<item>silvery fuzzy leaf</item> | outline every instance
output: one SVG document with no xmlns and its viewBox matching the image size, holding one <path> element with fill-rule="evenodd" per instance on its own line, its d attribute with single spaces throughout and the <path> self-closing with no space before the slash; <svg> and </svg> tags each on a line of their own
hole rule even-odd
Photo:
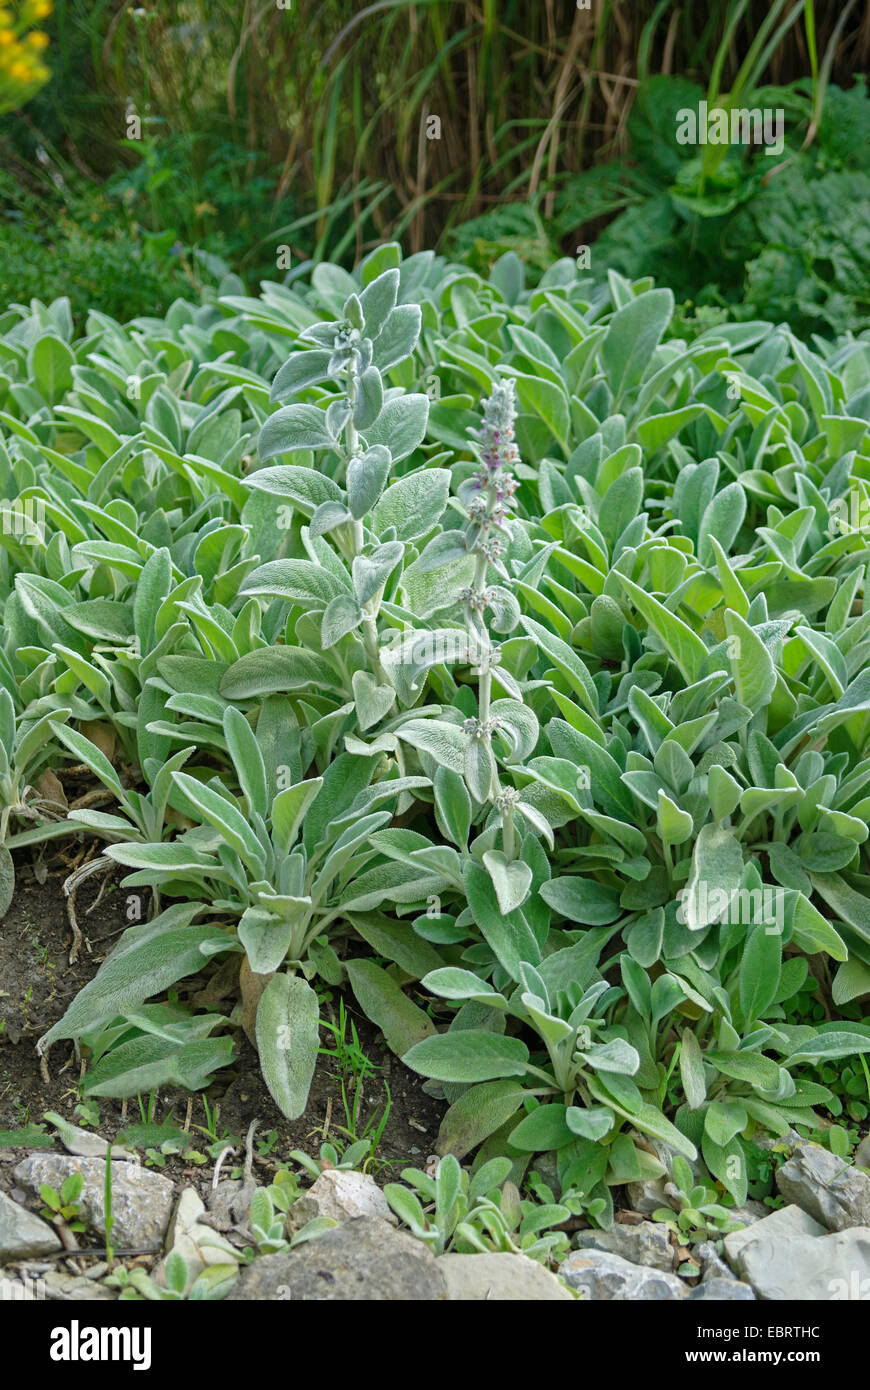
<svg viewBox="0 0 870 1390">
<path fill-rule="evenodd" d="M 293 923 L 267 910 L 251 906 L 244 913 L 238 925 L 237 932 L 238 937 L 244 947 L 250 968 L 256 974 L 268 975 L 278 970 L 283 963 L 291 945 L 294 929 Z"/>
<path fill-rule="evenodd" d="M 393 461 L 397 462 L 408 456 L 421 444 L 425 437 L 430 405 L 428 395 L 417 393 L 402 393 L 385 400 L 379 414 L 363 431 L 366 444 L 370 447 L 377 444 L 383 444 L 389 448 Z"/>
<path fill-rule="evenodd" d="M 475 800 L 481 803 L 487 802 L 491 796 L 496 774 L 495 762 L 488 738 L 478 738 L 465 734 L 466 746 L 463 764 L 463 774 L 470 793 Z"/>
<path fill-rule="evenodd" d="M 401 740 L 410 744 L 421 752 L 430 756 L 439 766 L 443 766 L 456 773 L 463 774 L 465 770 L 465 755 L 469 737 L 460 727 L 442 720 L 432 719 L 416 719 L 404 723 L 396 732 Z"/>
<path fill-rule="evenodd" d="M 354 424 L 357 429 L 364 431 L 374 424 L 380 414 L 384 401 L 384 391 L 381 376 L 376 367 L 371 366 L 360 374 L 357 384 L 357 399 L 353 414 Z"/>
<path fill-rule="evenodd" d="M 323 650 L 328 650 L 349 633 L 355 630 L 362 621 L 364 615 L 361 606 L 351 594 L 342 593 L 335 596 L 326 607 L 321 622 L 321 643 Z"/>
<path fill-rule="evenodd" d="M 345 319 L 356 329 L 362 331 L 364 324 L 363 311 L 359 297 L 355 293 L 348 296 L 344 303 L 342 312 Z"/>
<path fill-rule="evenodd" d="M 363 731 L 375 725 L 391 711 L 395 704 L 396 692 L 391 686 L 378 685 L 370 674 L 364 671 L 354 671 L 352 678 L 352 684 L 359 726 Z"/>
<path fill-rule="evenodd" d="M 284 400 L 309 387 L 328 379 L 331 353 L 325 349 L 294 352 L 277 372 L 271 386 L 270 398 L 273 402 Z"/>
<path fill-rule="evenodd" d="M 340 502 L 344 499 L 342 489 L 326 474 L 315 468 L 296 465 L 281 465 L 257 470 L 245 479 L 245 485 L 286 501 L 306 516 L 311 516 L 320 504 L 329 501 Z"/>
<path fill-rule="evenodd" d="M 243 582 L 242 593 L 273 598 L 279 598 L 308 607 L 325 607 L 331 599 L 348 590 L 331 572 L 320 565 L 307 560 L 279 560 L 269 562 L 256 570 Z"/>
<path fill-rule="evenodd" d="M 261 459 L 266 460 L 281 454 L 299 449 L 317 449 L 333 446 L 334 436 L 328 427 L 326 413 L 317 406 L 294 404 L 280 409 L 267 419 L 261 430 L 258 440 L 258 451 Z"/>
<path fill-rule="evenodd" d="M 491 717 L 497 719 L 499 727 L 496 732 L 496 737 L 508 744 L 509 754 L 504 760 L 507 765 L 520 762 L 532 756 L 540 735 L 539 721 L 533 711 L 518 701 L 509 699 L 501 699 L 493 702 L 490 708 Z"/>
<path fill-rule="evenodd" d="M 458 530 L 447 530 L 439 533 L 428 542 L 421 553 L 414 562 L 414 573 L 427 573 L 457 561 L 464 560 L 468 555 L 465 533 Z"/>
<path fill-rule="evenodd" d="M 474 654 L 467 630 L 458 628 L 417 629 L 402 633 L 394 632 L 381 639 L 380 657 L 383 668 L 402 698 L 407 697 L 406 703 L 411 703 L 414 694 L 418 693 L 422 685 L 421 677 L 434 665 L 469 664 Z"/>
<path fill-rule="evenodd" d="M 348 505 L 354 519 L 360 520 L 368 514 L 380 498 L 388 478 L 392 463 L 392 455 L 386 445 L 375 445 L 363 452 L 353 456 L 348 464 L 346 478 Z"/>
<path fill-rule="evenodd" d="M 418 304 L 403 304 L 393 309 L 388 316 L 379 333 L 373 341 L 373 364 L 382 372 L 386 372 L 411 355 L 418 341 L 422 324 L 422 312 Z"/>
<path fill-rule="evenodd" d="M 434 530 L 446 509 L 450 484 L 450 473 L 445 469 L 422 469 L 398 480 L 388 487 L 376 505 L 373 516 L 375 529 L 381 534 L 388 527 L 394 527 L 400 539 L 411 540 L 425 535 Z"/>
<path fill-rule="evenodd" d="M 256 1020 L 256 1039 L 263 1076 L 272 1095 L 284 1115 L 290 1119 L 297 1118 L 305 1109 L 317 1059 L 319 1044 L 319 1003 L 316 993 L 300 975 L 275 974 L 265 989 L 258 1004 Z"/>
<path fill-rule="evenodd" d="M 353 519 L 349 509 L 341 502 L 332 500 L 321 503 L 312 516 L 309 528 L 309 534 L 313 539 L 325 535 Z"/>
<path fill-rule="evenodd" d="M 326 409 L 326 427 L 333 440 L 337 440 L 351 417 L 351 408 L 345 400 L 335 400 Z"/>
<path fill-rule="evenodd" d="M 317 346 L 333 350 L 339 325 L 334 322 L 316 323 L 303 330 L 299 335 L 301 340 L 314 342 Z"/>
<path fill-rule="evenodd" d="M 488 590 L 488 605 L 491 615 L 491 623 L 494 630 L 499 633 L 506 633 L 512 631 L 519 623 L 521 614 L 519 603 L 513 594 L 502 586 L 494 586 Z"/>
<path fill-rule="evenodd" d="M 377 277 L 367 285 L 360 296 L 360 302 L 364 319 L 365 333 L 370 339 L 374 339 L 380 332 L 396 305 L 400 278 L 398 269 L 390 268 Z"/>
<path fill-rule="evenodd" d="M 483 854 L 483 862 L 491 878 L 501 911 L 506 914 L 521 906 L 525 902 L 532 884 L 532 869 L 520 859 L 509 863 L 500 851 L 489 851 Z"/>
<path fill-rule="evenodd" d="M 364 605 L 377 595 L 384 587 L 392 572 L 401 561 L 404 554 L 404 546 L 399 540 L 380 546 L 369 555 L 359 555 L 354 558 L 352 566 L 352 575 L 355 594 L 359 604 Z"/>
</svg>

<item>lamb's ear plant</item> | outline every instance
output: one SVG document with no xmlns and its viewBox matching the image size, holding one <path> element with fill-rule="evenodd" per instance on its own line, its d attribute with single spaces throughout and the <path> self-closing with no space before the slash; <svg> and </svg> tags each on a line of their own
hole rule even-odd
<svg viewBox="0 0 870 1390">
<path fill-rule="evenodd" d="M 65 802 L 59 799 L 55 790 L 38 787 L 39 776 L 53 756 L 51 741 L 53 731 L 52 714 L 28 711 L 36 716 L 28 720 L 17 714 L 12 696 L 6 686 L 0 686 L 0 915 L 5 914 L 13 898 L 15 883 L 15 871 L 10 851 L 57 838 L 68 833 Z"/>
<path fill-rule="evenodd" d="M 550 826 L 510 782 L 503 783 L 499 763 L 510 769 L 530 755 L 538 742 L 539 728 L 535 713 L 523 703 L 521 686 L 502 658 L 502 649 L 489 632 L 491 624 L 500 635 L 514 631 L 520 619 L 520 607 L 510 588 L 510 574 L 506 566 L 511 538 L 508 515 L 519 482 L 512 471 L 519 459 L 513 433 L 517 410 L 515 383 L 511 377 L 495 384 L 491 396 L 483 402 L 483 423 L 476 431 L 480 466 L 460 481 L 455 497 L 465 513 L 465 528 L 443 531 L 426 546 L 416 563 L 419 572 L 446 574 L 440 582 L 462 614 L 466 638 L 454 658 L 469 660 L 477 685 L 476 710 L 461 719 L 460 708 L 448 711 L 455 719 L 434 718 L 405 724 L 398 729 L 399 737 L 427 755 L 444 771 L 435 781 L 436 812 L 449 838 L 456 839 L 461 825 L 466 830 L 459 847 L 465 850 L 468 799 L 454 780 L 461 775 L 473 806 L 484 811 L 489 844 L 481 857 L 504 913 L 521 907 L 531 887 L 532 871 L 526 863 L 517 862 L 522 826 L 529 825 L 551 839 Z M 449 595 L 449 578 L 469 561 L 468 582 Z M 493 684 L 505 694 L 493 699 Z"/>
<path fill-rule="evenodd" d="M 259 1255 L 285 1252 L 321 1235 L 339 1224 L 333 1217 L 314 1217 L 288 1238 L 286 1226 L 287 1207 L 282 1200 L 284 1196 L 280 1189 L 271 1186 L 257 1189 L 252 1199 L 248 1216 L 248 1221 L 256 1249 L 248 1248 L 244 1253 L 249 1260 Z"/>
<path fill-rule="evenodd" d="M 666 1190 L 676 1206 L 661 1208 L 654 1213 L 654 1219 L 671 1226 L 683 1244 L 714 1240 L 741 1228 L 745 1223 L 730 1209 L 718 1201 L 716 1188 L 695 1181 L 691 1169 L 685 1160 L 678 1156 L 674 1159 L 671 1179 L 666 1185 Z"/>
<path fill-rule="evenodd" d="M 555 1229 L 571 1217 L 570 1209 L 558 1203 L 540 1203 L 522 1199 L 516 1185 L 509 1179 L 511 1160 L 497 1157 L 469 1172 L 450 1154 L 439 1160 L 434 1174 L 414 1168 L 402 1170 L 402 1183 L 390 1183 L 383 1189 L 391 1208 L 408 1229 L 436 1255 L 444 1253 L 521 1253 L 545 1263 L 570 1249 L 567 1233 Z"/>
<path fill-rule="evenodd" d="M 396 305 L 400 276 L 392 267 L 345 300 L 339 320 L 314 324 L 299 335 L 300 347 L 279 370 L 272 384 L 271 400 L 285 400 L 320 387 L 318 403 L 290 403 L 269 416 L 260 433 L 257 450 L 262 463 L 289 454 L 301 462 L 260 468 L 246 480 L 291 518 L 295 556 L 266 563 L 246 578 L 241 593 L 291 605 L 290 628 L 298 644 L 273 653 L 272 689 L 298 689 L 297 670 L 305 672 L 305 648 L 323 653 L 337 671 L 338 704 L 351 705 L 358 731 L 367 732 L 401 710 L 403 701 L 381 660 L 381 610 L 399 586 L 408 542 L 434 529 L 447 502 L 446 475 L 431 459 L 426 468 L 388 485 L 394 466 L 414 454 L 426 436 L 429 396 L 389 385 L 385 376 L 412 354 L 420 334 L 421 312 L 417 304 Z M 249 659 L 246 668 L 232 668 L 223 688 L 230 696 L 244 674 L 256 685 L 257 662 Z"/>
<path fill-rule="evenodd" d="M 210 302 L 123 326 L 97 313 L 76 333 L 65 301 L 14 307 L 0 319 L 0 491 L 11 507 L 0 533 L 0 827 L 6 851 L 85 832 L 108 843 L 99 867 L 124 866 L 130 925 L 43 1043 L 74 1038 L 89 1057 L 84 1093 L 119 1097 L 175 1083 L 199 1090 L 231 1059 L 238 1026 L 256 1042 L 273 1095 L 289 1116 L 304 1108 L 319 1041 L 318 990 L 348 985 L 367 1018 L 448 1103 L 438 1150 L 481 1166 L 507 1153 L 538 1199 L 606 1225 L 619 1185 L 662 1175 L 675 1149 L 717 1206 L 743 1202 L 758 1134 L 817 1133 L 840 1100 L 824 1069 L 870 1051 L 862 1010 L 870 993 L 867 551 L 870 365 L 860 339 L 803 344 L 788 329 L 758 322 L 684 326 L 668 290 L 613 274 L 599 287 L 562 259 L 529 288 L 517 257 L 503 257 L 488 279 L 427 253 L 408 258 L 379 246 L 354 274 L 323 264 L 248 298 L 231 279 Z M 520 1244 L 533 1233 L 506 1182 L 477 1237 Z M 67 815 L 44 773 L 66 769 L 83 798 Z M 227 1010 L 198 1011 L 193 999 L 216 968 Z M 39 507 L 45 522 L 25 536 L 17 520 Z"/>
<path fill-rule="evenodd" d="M 261 745 L 246 718 L 231 705 L 224 712 L 222 731 L 232 759 L 232 788 L 217 775 L 203 781 L 177 769 L 184 756 L 179 754 L 162 768 L 151 795 L 174 802 L 194 824 L 168 843 L 133 836 L 106 847 L 106 858 L 136 871 L 124 879 L 125 888 L 147 887 L 183 900 L 151 922 L 126 932 L 122 951 L 112 952 L 92 982 L 42 1041 L 43 1047 L 61 1037 L 83 1037 L 121 1013 L 133 1025 L 143 1014 L 136 1006 L 215 956 L 230 951 L 244 954 L 242 985 L 244 1006 L 253 1008 L 253 1031 L 268 1087 L 290 1118 L 303 1112 L 319 1048 L 319 1001 L 310 981 L 317 973 L 334 986 L 344 974 L 329 935 L 346 933 L 356 921 L 365 932 L 365 912 L 385 900 L 421 902 L 446 888 L 445 875 L 387 858 L 392 842 L 381 840 L 399 797 L 427 780 L 392 776 L 371 785 L 374 767 L 368 758 L 352 767 L 348 754 L 332 763 L 325 776 L 299 780 L 271 793 Z M 111 766 L 77 734 L 64 737 L 110 780 Z M 129 1053 L 134 1041 L 123 1031 L 111 1053 L 112 1085 L 123 1085 L 121 1042 Z M 204 914 L 218 915 L 232 925 L 186 927 Z M 107 1057 L 91 1078 L 91 1085 L 109 1084 Z M 418 1036 L 431 1026 L 419 1009 Z M 132 809 L 151 807 L 151 798 L 138 798 Z M 380 857 L 382 867 L 363 874 L 366 865 Z M 125 805 L 125 793 L 115 777 L 115 791 Z M 184 1071 L 183 1054 L 177 1050 L 175 1063 Z M 119 818 L 109 817 L 112 831 L 120 827 Z"/>
<path fill-rule="evenodd" d="M 315 1180 L 320 1177 L 323 1171 L 330 1169 L 354 1170 L 362 1166 L 370 1155 L 371 1145 L 370 1140 L 360 1140 L 341 1151 L 332 1143 L 324 1141 L 319 1147 L 317 1160 L 301 1150 L 293 1150 L 289 1157 L 297 1163 Z"/>
</svg>

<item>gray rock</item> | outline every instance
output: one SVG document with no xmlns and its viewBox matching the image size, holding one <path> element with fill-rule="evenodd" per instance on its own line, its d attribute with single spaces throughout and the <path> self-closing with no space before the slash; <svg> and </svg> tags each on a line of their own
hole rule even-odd
<svg viewBox="0 0 870 1390">
<path fill-rule="evenodd" d="M 831 1231 L 841 1231 L 852 1227 L 870 1225 L 870 1178 L 818 1144 L 806 1143 L 796 1150 L 793 1155 L 777 1172 L 776 1181 L 779 1191 L 788 1202 L 796 1204 Z"/>
<path fill-rule="evenodd" d="M 849 1301 L 870 1299 L 870 1227 L 854 1227 L 845 1231 L 823 1235 L 771 1240 L 758 1238 L 748 1243 L 742 1253 L 741 1262 L 744 1279 L 751 1284 L 759 1298 L 766 1300 L 809 1301 Z"/>
<path fill-rule="evenodd" d="M 178 1237 L 188 1234 L 205 1212 L 205 1206 L 195 1187 L 187 1186 L 181 1193 L 176 1204 L 166 1236 L 166 1248 L 168 1252 Z"/>
<path fill-rule="evenodd" d="M 594 1249 L 606 1251 L 618 1255 L 636 1265 L 670 1272 L 674 1271 L 674 1249 L 671 1244 L 669 1228 L 663 1223 L 645 1221 L 634 1225 L 615 1223 L 610 1230 L 589 1230 L 577 1232 L 572 1243 L 576 1249 Z"/>
<path fill-rule="evenodd" d="M 712 1279 L 725 1279 L 736 1280 L 736 1277 L 719 1252 L 715 1242 L 709 1241 L 698 1244 L 692 1252 L 702 1272 L 701 1277 L 703 1283 Z"/>
<path fill-rule="evenodd" d="M 379 1187 L 371 1176 L 351 1170 L 333 1169 L 324 1170 L 308 1191 L 295 1202 L 288 1212 L 288 1229 L 294 1233 L 311 1220 L 317 1218 L 330 1218 L 340 1223 L 352 1218 L 367 1217 L 380 1219 L 396 1225 L 396 1219 Z"/>
<path fill-rule="evenodd" d="M 444 1301 L 448 1298 L 446 1282 L 434 1257 L 419 1240 L 376 1218 L 354 1218 L 289 1252 L 265 1256 L 253 1262 L 243 1273 L 225 1301 L 289 1300 L 294 1301 Z"/>
<path fill-rule="evenodd" d="M 662 1208 L 673 1207 L 665 1188 L 665 1180 L 660 1178 L 636 1183 L 627 1184 L 627 1194 L 630 1207 L 641 1215 L 650 1216 L 656 1211 Z"/>
<path fill-rule="evenodd" d="M 861 1141 L 856 1150 L 854 1157 L 854 1164 L 858 1167 L 870 1170 L 870 1134 Z"/>
<path fill-rule="evenodd" d="M 796 1240 L 824 1235 L 826 1229 L 796 1205 L 790 1205 L 769 1215 L 748 1227 L 731 1233 L 724 1238 L 724 1250 L 727 1261 L 739 1277 L 743 1277 L 743 1260 L 745 1252 L 754 1241 L 761 1240 L 769 1246 L 776 1244 L 785 1245 Z"/>
<path fill-rule="evenodd" d="M 794 1129 L 789 1128 L 784 1136 L 766 1135 L 758 1135 L 752 1138 L 757 1147 L 768 1151 L 785 1149 L 790 1152 L 806 1142 Z"/>
<path fill-rule="evenodd" d="M 144 1167 L 114 1160 L 111 1165 L 112 1187 L 113 1243 L 120 1248 L 158 1249 L 163 1241 L 171 1214 L 174 1186 L 171 1180 Z M 105 1234 L 104 1188 L 105 1164 L 101 1159 L 40 1154 L 25 1159 L 14 1171 L 15 1180 L 30 1193 L 38 1194 L 40 1185 L 46 1183 L 60 1191 L 65 1179 L 75 1172 L 81 1172 L 85 1182 L 79 1201 L 81 1219 L 100 1236 Z"/>
<path fill-rule="evenodd" d="M 55 1112 L 46 1112 L 44 1118 L 50 1121 L 58 1132 L 60 1140 L 69 1153 L 81 1157 L 95 1157 L 104 1156 L 109 1148 L 108 1142 L 100 1136 L 70 1122 Z M 131 1161 L 136 1163 L 140 1162 L 139 1155 L 115 1144 L 112 1148 L 112 1157 L 121 1160 Z"/>
<path fill-rule="evenodd" d="M 210 1237 L 215 1235 L 214 1229 L 198 1225 L 198 1218 L 205 1214 L 205 1205 L 195 1189 L 189 1185 L 181 1193 L 171 1219 L 165 1240 L 165 1255 L 151 1271 L 151 1276 L 160 1287 L 166 1287 L 166 1264 L 169 1254 L 176 1252 L 184 1258 L 187 1271 L 185 1293 L 189 1295 L 190 1289 L 198 1276 L 205 1268 L 206 1263 L 197 1246 L 196 1233 L 208 1231 Z"/>
<path fill-rule="evenodd" d="M 0 1264 L 12 1261 L 51 1253 L 62 1248 L 57 1234 L 45 1221 L 0 1193 Z"/>
<path fill-rule="evenodd" d="M 750 1285 L 731 1278 L 714 1277 L 703 1281 L 688 1293 L 688 1298 L 693 1301 L 751 1301 L 756 1299 L 756 1295 Z"/>
<path fill-rule="evenodd" d="M 218 1187 L 210 1190 L 208 1196 L 208 1217 L 202 1219 L 216 1230 L 225 1231 L 244 1220 L 247 1215 L 247 1208 L 244 1204 L 245 1195 L 243 1191 L 244 1185 L 241 1180 L 227 1179 L 219 1183 Z"/>
<path fill-rule="evenodd" d="M 676 1275 L 632 1264 L 618 1255 L 599 1250 L 585 1250 L 572 1253 L 560 1264 L 559 1273 L 571 1286 L 593 1301 L 653 1300 L 660 1301 L 677 1301 L 686 1297 L 686 1286 Z"/>
<path fill-rule="evenodd" d="M 115 1292 L 82 1276 L 76 1276 L 60 1271 L 48 1271 L 44 1278 L 47 1298 L 62 1301 L 108 1301 L 117 1297 Z"/>
<path fill-rule="evenodd" d="M 445 1281 L 449 1298 L 454 1301 L 501 1301 L 510 1300 L 533 1301 L 574 1301 L 573 1296 L 558 1279 L 540 1264 L 524 1255 L 507 1253 L 475 1254 L 471 1255 L 445 1254 L 435 1262 Z"/>
<path fill-rule="evenodd" d="M 750 1199 L 742 1206 L 728 1209 L 730 1218 L 734 1221 L 741 1222 L 744 1227 L 750 1226 L 758 1221 L 766 1218 L 770 1213 L 770 1209 L 760 1202 Z"/>
</svg>

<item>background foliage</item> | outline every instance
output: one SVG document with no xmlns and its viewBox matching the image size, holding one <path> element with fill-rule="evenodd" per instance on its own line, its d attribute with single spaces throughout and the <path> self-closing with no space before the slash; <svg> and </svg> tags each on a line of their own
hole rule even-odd
<svg viewBox="0 0 870 1390">
<path fill-rule="evenodd" d="M 194 291 L 206 275 L 193 249 L 217 255 L 252 288 L 275 273 L 277 247 L 290 246 L 294 263 L 327 255 L 348 267 L 381 238 L 399 237 L 409 251 L 437 245 L 485 270 L 508 247 L 539 268 L 597 235 L 617 213 L 593 260 L 594 273 L 655 274 L 683 299 L 709 308 L 744 305 L 747 317 L 787 318 L 798 330 L 830 333 L 867 314 L 866 96 L 852 81 L 870 57 L 870 18 L 862 6 L 778 0 L 772 5 L 725 0 L 713 5 L 598 0 L 586 11 L 566 4 L 451 0 L 383 0 L 365 7 L 297 0 L 291 5 L 165 0 L 138 8 L 123 0 L 60 0 L 48 24 L 53 80 L 0 125 L 3 165 L 0 283 L 25 300 L 52 268 L 79 313 L 87 301 L 122 317 Z M 695 152 L 674 145 L 673 112 L 711 89 L 786 107 L 790 151 L 773 176 L 765 156 L 735 150 L 726 161 L 731 205 L 718 216 L 714 198 L 692 208 L 672 196 Z M 130 114 L 141 119 L 141 138 L 127 139 Z M 426 139 L 426 120 L 440 119 L 440 139 Z"/>
</svg>

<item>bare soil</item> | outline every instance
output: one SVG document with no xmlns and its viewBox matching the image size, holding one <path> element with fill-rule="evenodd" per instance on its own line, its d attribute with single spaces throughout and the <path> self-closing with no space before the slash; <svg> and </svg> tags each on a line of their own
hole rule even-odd
<svg viewBox="0 0 870 1390">
<path fill-rule="evenodd" d="M 85 938 L 76 962 L 69 964 L 73 941 L 62 884 L 68 868 L 52 863 L 44 883 L 37 882 L 30 864 L 19 863 L 15 899 L 0 926 L 0 1132 L 41 1124 L 45 1110 L 52 1110 L 80 1123 L 73 1110 L 82 1098 L 79 1085 L 84 1068 L 70 1043 L 60 1042 L 51 1049 L 46 1081 L 36 1051 L 35 1042 L 64 1012 L 73 996 L 93 975 L 126 926 L 126 894 L 113 882 L 92 911 L 87 910 L 99 893 L 98 874 L 79 888 L 76 913 Z M 315 1076 L 306 1113 L 291 1123 L 278 1111 L 262 1080 L 255 1051 L 239 1029 L 234 1064 L 217 1075 L 205 1094 L 167 1088 L 151 1101 L 153 1122 L 171 1121 L 192 1133 L 196 1149 L 208 1144 L 208 1112 L 213 1116 L 212 1138 L 229 1138 L 242 1157 L 245 1134 L 252 1119 L 258 1121 L 257 1140 L 269 1139 L 267 1155 L 257 1159 L 261 1180 L 269 1181 L 269 1170 L 286 1165 L 290 1151 L 296 1147 L 316 1158 L 323 1138 L 347 1143 L 347 1117 L 338 1070 L 332 1058 L 322 1057 Z M 377 1070 L 363 1085 L 356 1125 L 357 1138 L 382 1115 L 389 1096 L 390 1110 L 378 1148 L 375 1176 L 388 1182 L 406 1165 L 423 1166 L 433 1150 L 444 1105 L 424 1093 L 422 1079 L 402 1066 L 389 1052 L 381 1036 L 359 1012 L 352 996 L 344 996 L 345 1009 L 356 1026 L 361 1046 Z M 99 1099 L 99 1121 L 91 1130 L 111 1141 L 125 1125 L 142 1119 L 137 1099 L 126 1102 Z M 16 1145 L 13 1135 L 0 1133 L 0 1186 L 11 1186 L 11 1168 L 37 1144 Z M 164 1170 L 168 1176 L 192 1178 L 181 1158 L 170 1157 Z M 323 1012 L 337 1020 L 340 992 L 334 991 Z M 357 1079 L 350 1077 L 345 1097 L 352 1104 Z M 333 1047 L 332 1035 L 323 1030 L 324 1047 Z M 47 1147 L 61 1151 L 58 1140 Z"/>
</svg>

